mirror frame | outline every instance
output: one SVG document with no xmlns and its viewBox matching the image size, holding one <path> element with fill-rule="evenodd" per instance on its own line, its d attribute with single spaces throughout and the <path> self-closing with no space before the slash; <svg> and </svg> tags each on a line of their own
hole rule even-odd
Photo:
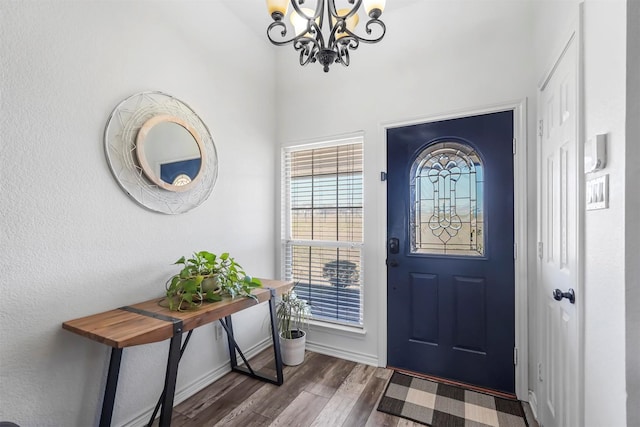
<svg viewBox="0 0 640 427">
<path fill-rule="evenodd" d="M 207 126 L 189 106 L 173 96 L 157 91 L 135 93 L 119 103 L 108 118 L 104 133 L 104 146 L 107 163 L 115 179 L 124 192 L 140 205 L 152 211 L 167 214 L 179 214 L 187 212 L 199 206 L 208 199 L 216 183 L 218 172 L 218 160 L 216 148 Z M 144 136 L 138 137 L 145 124 L 148 124 L 146 133 L 154 124 L 165 119 L 161 118 L 171 117 L 193 135 L 199 146 L 202 160 L 199 174 L 187 188 L 175 191 L 179 186 L 169 189 L 152 179 L 143 168 L 137 154 L 139 142 L 144 145 Z"/>
<path fill-rule="evenodd" d="M 197 131 L 184 120 L 178 117 L 167 115 L 158 115 L 146 121 L 139 130 L 136 139 L 136 155 L 141 168 L 147 178 L 160 187 L 168 191 L 183 192 L 192 189 L 196 184 L 198 180 L 202 177 L 203 167 L 206 163 L 206 155 L 202 141 Z M 158 124 L 167 122 L 175 123 L 181 126 L 192 136 L 196 143 L 200 152 L 201 164 L 200 168 L 196 176 L 188 183 L 180 186 L 165 182 L 155 172 L 152 166 L 148 163 L 147 158 L 144 152 L 145 144 L 148 144 L 148 135 L 151 129 Z"/>
</svg>

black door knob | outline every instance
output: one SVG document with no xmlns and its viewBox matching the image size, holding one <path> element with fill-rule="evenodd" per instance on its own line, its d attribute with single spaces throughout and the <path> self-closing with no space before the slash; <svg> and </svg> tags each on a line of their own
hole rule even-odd
<svg viewBox="0 0 640 427">
<path fill-rule="evenodd" d="M 560 301 L 564 298 L 567 298 L 570 302 L 571 304 L 575 304 L 575 294 L 574 290 L 570 288 L 567 292 L 563 292 L 559 289 L 555 289 L 553 293 L 553 296 L 555 300 Z"/>
<path fill-rule="evenodd" d="M 390 259 L 392 260 L 387 260 L 387 266 L 390 267 L 398 267 L 399 265 L 398 261 L 394 259 Z"/>
</svg>

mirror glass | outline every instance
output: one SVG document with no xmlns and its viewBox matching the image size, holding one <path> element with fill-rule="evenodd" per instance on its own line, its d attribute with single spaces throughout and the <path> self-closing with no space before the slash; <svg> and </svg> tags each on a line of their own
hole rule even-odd
<svg viewBox="0 0 640 427">
<path fill-rule="evenodd" d="M 204 161 L 204 151 L 199 137 L 196 131 L 183 120 L 173 116 L 156 116 L 144 123 L 138 134 L 136 152 L 139 163 L 147 178 L 162 188 L 169 191 L 185 191 L 191 188 L 200 175 Z"/>
</svg>

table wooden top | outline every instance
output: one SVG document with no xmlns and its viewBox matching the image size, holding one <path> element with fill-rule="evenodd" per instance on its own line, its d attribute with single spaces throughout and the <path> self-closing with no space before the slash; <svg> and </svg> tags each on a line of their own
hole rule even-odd
<svg viewBox="0 0 640 427">
<path fill-rule="evenodd" d="M 68 321 L 62 324 L 62 328 L 115 348 L 120 348 L 162 341 L 171 338 L 173 334 L 173 324 L 170 320 L 165 320 L 130 311 L 124 307 Z M 234 299 L 226 298 L 219 302 L 208 303 L 204 302 L 198 309 L 183 311 L 172 311 L 158 304 L 165 298 L 157 298 L 128 306 L 134 310 L 139 310 L 163 317 L 178 319 L 183 322 L 182 332 L 186 332 L 258 304 L 252 298 L 240 297 Z M 273 280 L 261 279 L 262 287 L 253 290 L 252 294 L 256 296 L 260 303 L 268 301 L 270 297 L 270 289 L 274 289 L 279 296 L 294 286 L 292 282 Z"/>
</svg>

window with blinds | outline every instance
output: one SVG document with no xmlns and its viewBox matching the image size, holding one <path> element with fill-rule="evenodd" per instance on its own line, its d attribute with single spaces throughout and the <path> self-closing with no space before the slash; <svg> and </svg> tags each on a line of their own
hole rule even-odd
<svg viewBox="0 0 640 427">
<path fill-rule="evenodd" d="M 323 146 L 286 148 L 283 152 L 283 277 L 296 283 L 295 290 L 299 297 L 307 300 L 311 304 L 312 319 L 358 326 L 362 326 L 362 287 L 363 205 L 363 148 L 362 137 L 358 137 Z"/>
</svg>

